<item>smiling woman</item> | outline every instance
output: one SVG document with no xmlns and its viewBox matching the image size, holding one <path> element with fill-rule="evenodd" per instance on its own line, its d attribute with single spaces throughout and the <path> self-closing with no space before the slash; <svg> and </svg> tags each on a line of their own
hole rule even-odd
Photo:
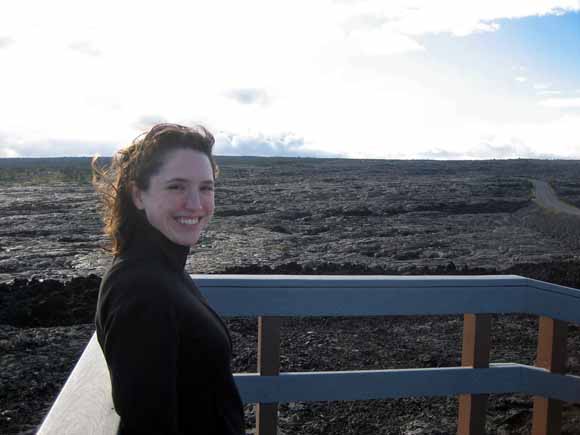
<svg viewBox="0 0 580 435">
<path fill-rule="evenodd" d="M 227 327 L 208 304 L 184 269 L 190 247 L 195 245 L 214 212 L 214 182 L 218 169 L 212 156 L 213 136 L 203 127 L 190 128 L 173 124 L 159 124 L 118 152 L 109 168 L 101 169 L 93 159 L 93 183 L 102 197 L 105 231 L 111 238 L 114 258 L 101 283 L 95 320 L 98 340 L 106 359 L 110 374 L 115 409 L 120 416 L 119 434 L 142 434 L 146 433 L 239 435 L 244 433 L 243 408 L 230 367 L 232 346 Z"/>
</svg>

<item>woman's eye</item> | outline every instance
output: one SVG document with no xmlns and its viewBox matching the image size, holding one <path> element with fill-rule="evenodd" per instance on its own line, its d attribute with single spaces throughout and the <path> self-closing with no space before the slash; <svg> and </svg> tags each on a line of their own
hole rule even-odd
<svg viewBox="0 0 580 435">
<path fill-rule="evenodd" d="M 183 186 L 179 185 L 172 185 L 168 186 L 168 189 L 171 190 L 182 190 L 183 188 Z"/>
<path fill-rule="evenodd" d="M 202 191 L 213 191 L 214 189 L 214 187 L 209 185 L 202 187 Z"/>
</svg>

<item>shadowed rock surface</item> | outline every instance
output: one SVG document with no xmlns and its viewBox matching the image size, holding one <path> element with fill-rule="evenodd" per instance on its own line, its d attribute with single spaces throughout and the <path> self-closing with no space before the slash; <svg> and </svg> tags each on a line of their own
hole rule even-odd
<svg viewBox="0 0 580 435">
<path fill-rule="evenodd" d="M 572 204 L 578 183 L 578 162 L 538 161 L 440 162 L 363 161 L 327 159 L 290 159 L 222 158 L 217 193 L 218 213 L 201 243 L 192 252 L 187 267 L 191 273 L 300 274 L 461 274 L 513 273 L 580 288 L 578 220 L 542 209 L 533 202 L 530 177 L 550 181 L 562 198 Z M 93 331 L 92 321 L 100 275 L 110 260 L 98 247 L 103 243 L 94 192 L 88 183 L 87 159 L 31 161 L 10 165 L 0 158 L 0 342 L 0 434 L 33 433 L 50 406 Z M 414 317 L 284 319 L 282 334 L 281 362 L 283 371 L 340 370 L 454 366 L 460 365 L 462 316 Z M 377 401 L 281 404 L 280 409 L 281 432 L 289 434 L 455 434 L 456 398 L 413 398 Z M 537 318 L 515 315 L 494 317 L 491 361 L 532 364 L 535 357 Z M 489 434 L 529 434 L 532 398 L 521 395 L 491 396 L 487 421 Z M 234 371 L 256 371 L 256 321 L 252 319 L 229 319 L 235 346 Z M 570 372 L 580 375 L 580 335 L 578 325 L 570 325 L 568 348 Z M 563 434 L 580 434 L 580 406 L 565 405 Z M 246 407 L 248 429 L 255 425 L 252 407 Z"/>
</svg>

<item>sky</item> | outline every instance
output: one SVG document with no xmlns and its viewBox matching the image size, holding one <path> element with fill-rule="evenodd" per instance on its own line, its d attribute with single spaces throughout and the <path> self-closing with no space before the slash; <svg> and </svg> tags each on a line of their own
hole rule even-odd
<svg viewBox="0 0 580 435">
<path fill-rule="evenodd" d="M 400 159 L 431 159 L 580 158 L 580 0 L 367 0 L 274 0 L 122 1 L 8 0 L 0 3 L 0 157 L 90 156 L 97 154 L 108 156 L 159 121 L 203 125 L 215 135 L 217 155 L 239 155 Z"/>
</svg>

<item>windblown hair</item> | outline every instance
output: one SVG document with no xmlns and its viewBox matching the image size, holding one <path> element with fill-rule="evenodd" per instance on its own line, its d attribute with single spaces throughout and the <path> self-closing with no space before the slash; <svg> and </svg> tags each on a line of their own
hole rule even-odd
<svg viewBox="0 0 580 435">
<path fill-rule="evenodd" d="M 180 125 L 164 123 L 155 125 L 147 132 L 136 137 L 130 145 L 118 151 L 114 156 L 109 166 L 99 166 L 98 161 L 98 155 L 92 158 L 92 182 L 101 200 L 101 212 L 104 223 L 104 232 L 110 239 L 111 244 L 109 250 L 116 256 L 121 254 L 130 243 L 134 236 L 136 224 L 143 218 L 142 213 L 134 206 L 131 194 L 131 186 L 133 182 L 140 190 L 148 190 L 151 177 L 157 174 L 165 162 L 167 155 L 172 151 L 180 149 L 190 149 L 201 152 L 208 157 L 212 167 L 214 179 L 218 176 L 219 169 L 211 152 L 215 141 L 213 135 L 203 126 L 188 127 Z"/>
</svg>

